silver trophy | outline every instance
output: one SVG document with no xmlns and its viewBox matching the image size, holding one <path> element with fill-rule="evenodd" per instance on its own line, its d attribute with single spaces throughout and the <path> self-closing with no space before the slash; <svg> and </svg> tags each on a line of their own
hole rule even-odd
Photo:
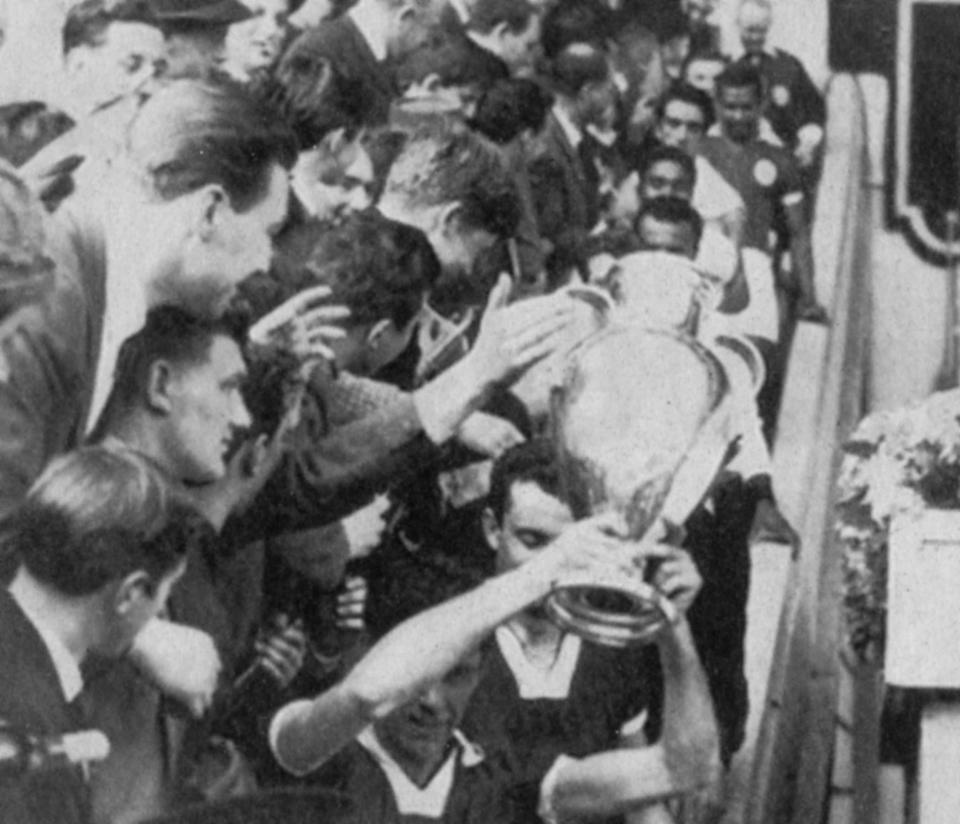
<svg viewBox="0 0 960 824">
<path fill-rule="evenodd" d="M 650 328 L 637 322 L 615 321 L 583 342 L 569 355 L 561 384 L 553 390 L 551 405 L 553 426 L 566 499 L 577 519 L 611 510 L 620 515 L 629 539 L 642 539 L 657 521 L 680 526 L 703 498 L 727 454 L 732 435 L 729 404 L 730 385 L 719 358 L 681 329 Z M 636 574 L 626 579 L 567 582 L 547 600 L 547 608 L 555 623 L 596 643 L 620 647 L 649 640 L 664 624 L 676 618 L 671 602 L 645 579 L 650 571 L 637 568 Z"/>
</svg>

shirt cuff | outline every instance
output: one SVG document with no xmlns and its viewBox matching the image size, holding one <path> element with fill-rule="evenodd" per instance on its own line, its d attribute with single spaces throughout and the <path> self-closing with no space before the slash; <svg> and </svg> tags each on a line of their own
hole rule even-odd
<svg viewBox="0 0 960 824">
<path fill-rule="evenodd" d="M 278 764 L 287 772 L 297 777 L 301 777 L 311 772 L 313 768 L 304 770 L 293 767 L 284 761 L 277 746 L 281 729 L 302 713 L 308 711 L 313 702 L 308 699 L 303 699 L 286 704 L 275 714 L 270 723 L 268 733 L 269 748 Z"/>
<path fill-rule="evenodd" d="M 545 824 L 563 824 L 555 809 L 555 801 L 554 796 L 559 778 L 559 774 L 563 767 L 576 760 L 565 755 L 559 755 L 550 768 L 541 783 L 538 806 L 538 815 Z"/>
</svg>

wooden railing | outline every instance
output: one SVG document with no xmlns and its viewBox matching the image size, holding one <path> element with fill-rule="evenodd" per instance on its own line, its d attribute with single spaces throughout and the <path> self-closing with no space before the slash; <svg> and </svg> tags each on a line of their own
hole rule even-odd
<svg viewBox="0 0 960 824">
<path fill-rule="evenodd" d="M 748 771 L 739 803 L 734 804 L 724 821 L 733 824 L 817 824 L 823 820 L 834 739 L 839 667 L 841 565 L 833 530 L 834 489 L 840 458 L 838 447 L 862 415 L 869 328 L 868 286 L 870 215 L 866 184 L 865 119 L 859 88 L 851 76 L 836 76 L 828 86 L 828 120 L 824 169 L 817 201 L 814 240 L 818 294 L 832 315 L 829 327 L 800 324 L 793 339 L 774 456 L 774 476 L 779 505 L 801 534 L 800 553 L 792 560 L 784 548 L 760 545 L 753 549 L 754 577 L 751 599 L 762 599 L 766 614 L 751 608 L 748 632 L 748 668 L 753 678 L 768 676 L 751 711 L 754 719 L 739 769 Z M 757 572 L 780 588 L 758 587 Z M 749 666 L 750 657 L 765 664 L 761 671 Z"/>
</svg>

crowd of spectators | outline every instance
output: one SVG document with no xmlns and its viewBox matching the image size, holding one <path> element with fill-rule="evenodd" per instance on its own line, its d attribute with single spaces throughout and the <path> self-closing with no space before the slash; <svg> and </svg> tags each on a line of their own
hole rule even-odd
<svg viewBox="0 0 960 824">
<path fill-rule="evenodd" d="M 6 772 L 0 779 L 0 817 L 12 824 L 258 821 L 441 822 L 712 821 L 723 815 L 723 777 L 743 742 L 748 709 L 744 643 L 752 541 L 797 542 L 775 502 L 770 460 L 789 339 L 797 322 L 828 323 L 815 292 L 810 230 L 824 134 L 825 102 L 797 59 L 769 44 L 770 0 L 743 0 L 737 11 L 743 54 L 723 55 L 708 0 L 75 0 L 62 27 L 64 99 L 15 101 L 0 108 L 0 642 L 0 723 L 32 737 L 102 730 L 111 748 L 97 763 Z M 752 369 L 728 458 L 683 525 L 658 522 L 643 539 L 628 538 L 614 513 L 574 518 L 550 418 L 551 392 L 587 312 L 639 295 L 644 322 L 727 348 Z M 676 615 L 649 643 L 623 649 L 594 644 L 554 623 L 543 602 L 563 582 L 627 577 L 642 563 Z"/>
</svg>

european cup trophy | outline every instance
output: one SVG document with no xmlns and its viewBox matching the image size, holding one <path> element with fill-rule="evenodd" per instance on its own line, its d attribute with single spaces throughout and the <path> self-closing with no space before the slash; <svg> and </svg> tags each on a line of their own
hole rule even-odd
<svg viewBox="0 0 960 824">
<path fill-rule="evenodd" d="M 718 356 L 681 329 L 648 327 L 642 321 L 615 317 L 607 327 L 591 335 L 570 353 L 561 383 L 552 391 L 551 412 L 565 496 L 576 518 L 613 510 L 620 515 L 628 538 L 641 540 L 658 521 L 680 526 L 704 496 L 728 452 L 731 439 L 729 380 Z M 671 603 L 647 579 L 651 570 L 638 569 L 630 579 L 567 582 L 547 599 L 547 609 L 555 623 L 596 643 L 615 647 L 648 641 L 675 614 Z"/>
</svg>

